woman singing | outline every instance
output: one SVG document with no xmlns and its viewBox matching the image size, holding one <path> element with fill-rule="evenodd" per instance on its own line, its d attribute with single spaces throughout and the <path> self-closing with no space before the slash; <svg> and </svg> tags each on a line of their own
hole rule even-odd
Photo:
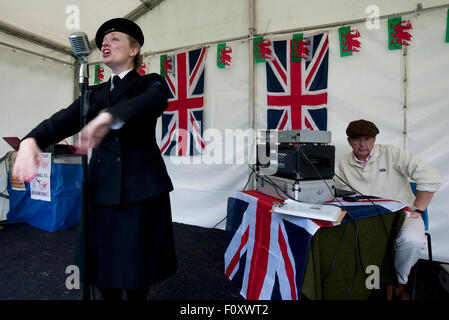
<svg viewBox="0 0 449 320">
<path fill-rule="evenodd" d="M 169 194 L 173 187 L 155 139 L 155 128 L 157 119 L 167 107 L 167 94 L 161 77 L 155 73 L 142 76 L 136 71 L 142 63 L 140 49 L 144 42 L 144 36 L 139 26 L 128 19 L 117 18 L 105 22 L 97 31 L 95 41 L 102 54 L 103 63 L 109 67 L 112 73 L 109 81 L 92 87 L 86 127 L 80 128 L 80 99 L 42 122 L 22 140 L 13 169 L 13 175 L 24 181 L 30 181 L 37 172 L 36 162 L 42 149 L 82 130 L 79 151 L 93 148 L 88 170 L 89 229 L 82 232 L 89 232 L 89 268 L 91 275 L 90 284 L 98 287 L 104 299 L 120 300 L 125 289 L 128 299 L 146 299 L 150 285 L 160 282 L 173 274 L 177 270 Z"/>
</svg>

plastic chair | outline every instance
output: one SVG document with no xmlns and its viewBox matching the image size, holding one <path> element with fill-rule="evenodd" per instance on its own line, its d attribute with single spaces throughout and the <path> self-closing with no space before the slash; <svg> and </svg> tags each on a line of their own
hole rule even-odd
<svg viewBox="0 0 449 320">
<path fill-rule="evenodd" d="M 429 225 L 428 214 L 428 210 L 426 209 L 424 213 L 421 216 L 424 222 L 425 230 L 425 234 L 427 239 L 427 243 L 428 253 L 429 262 L 433 262 L 432 254 L 431 239 L 431 235 L 427 232 L 428 230 Z M 412 292 L 411 299 L 414 300 L 416 286 L 416 282 L 418 270 L 418 261 L 415 266 L 414 276 L 413 277 Z M 413 192 L 416 196 L 417 191 L 416 188 L 416 183 L 411 181 L 410 185 Z"/>
</svg>

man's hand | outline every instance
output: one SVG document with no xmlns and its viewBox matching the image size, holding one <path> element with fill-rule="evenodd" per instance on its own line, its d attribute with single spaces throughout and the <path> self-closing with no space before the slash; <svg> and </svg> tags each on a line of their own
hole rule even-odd
<svg viewBox="0 0 449 320">
<path fill-rule="evenodd" d="M 415 211 L 411 211 L 410 216 L 410 218 L 417 218 L 421 216 L 421 213 Z"/>
<path fill-rule="evenodd" d="M 81 139 L 80 143 L 76 147 L 78 152 L 82 154 L 86 154 L 88 148 L 95 148 L 100 145 L 100 144 L 104 138 L 108 133 L 110 129 L 109 127 L 114 121 L 114 117 L 110 113 L 106 112 L 102 112 L 93 119 L 85 126 L 81 132 Z"/>
<path fill-rule="evenodd" d="M 416 194 L 416 197 L 414 202 L 414 206 L 419 209 L 424 211 L 428 206 L 433 197 L 434 193 L 433 192 L 423 191 L 418 190 Z M 415 218 L 421 217 L 421 213 L 415 211 L 411 211 L 411 213 L 410 217 Z"/>
</svg>

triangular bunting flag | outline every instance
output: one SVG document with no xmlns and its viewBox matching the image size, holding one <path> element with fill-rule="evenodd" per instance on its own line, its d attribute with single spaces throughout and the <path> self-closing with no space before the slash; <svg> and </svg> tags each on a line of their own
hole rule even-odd
<svg viewBox="0 0 449 320">
<path fill-rule="evenodd" d="M 410 20 L 402 20 L 402 17 L 396 17 L 388 19 L 389 46 L 389 50 L 393 50 L 402 49 L 402 45 L 409 46 L 412 36 L 408 31 L 412 29 L 412 26 Z"/>
<path fill-rule="evenodd" d="M 352 29 L 352 31 L 350 26 L 346 26 L 338 29 L 340 45 L 340 56 L 343 57 L 348 56 L 352 56 L 354 52 L 358 52 L 361 47 L 361 42 L 355 38 L 360 38 L 360 33 L 358 29 Z"/>
</svg>

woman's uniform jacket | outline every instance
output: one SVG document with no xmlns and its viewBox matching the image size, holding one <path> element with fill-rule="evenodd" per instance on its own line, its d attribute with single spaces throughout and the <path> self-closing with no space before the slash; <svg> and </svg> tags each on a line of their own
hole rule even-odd
<svg viewBox="0 0 449 320">
<path fill-rule="evenodd" d="M 135 202 L 172 191 L 173 187 L 169 177 L 155 137 L 155 130 L 157 119 L 167 107 L 167 93 L 163 85 L 162 78 L 156 74 L 140 75 L 133 69 L 121 80 L 113 91 L 109 92 L 110 81 L 91 87 L 90 105 L 87 115 L 87 123 L 97 116 L 100 111 L 106 109 L 116 117 L 124 122 L 123 128 L 110 131 L 98 148 L 93 149 L 89 167 L 89 195 L 91 203 L 110 205 L 125 204 Z M 80 131 L 80 100 L 78 99 L 67 108 L 59 111 L 32 130 L 26 137 L 34 137 L 42 150 L 48 146 Z"/>
<path fill-rule="evenodd" d="M 110 81 L 90 87 L 91 92 L 87 117 L 87 123 L 105 109 L 118 119 L 124 121 L 124 125 L 119 129 L 110 131 L 97 148 L 93 149 L 88 172 L 88 197 L 91 208 L 106 208 L 101 215 L 97 215 L 91 227 L 91 237 L 97 247 L 92 249 L 93 255 L 102 260 L 96 265 L 104 265 L 96 271 L 97 277 L 102 279 L 99 285 L 113 287 L 132 288 L 155 283 L 175 272 L 176 268 L 170 206 L 168 193 L 174 189 L 169 177 L 155 137 L 155 130 L 157 119 L 167 107 L 167 93 L 161 77 L 157 74 L 140 75 L 133 69 L 110 91 Z M 80 131 L 80 100 L 78 99 L 68 107 L 56 113 L 33 129 L 25 138 L 33 136 L 42 150 L 48 146 Z M 122 266 L 120 255 L 129 255 L 131 249 L 132 254 L 145 256 Z M 110 268 L 114 263 L 119 265 L 114 267 L 120 278 L 113 276 L 103 280 L 104 268 Z M 144 242 L 145 252 L 136 245 L 125 247 L 121 244 L 128 241 L 127 237 L 136 237 L 135 243 Z M 114 222 L 109 221 L 110 208 L 120 208 L 121 218 Z M 127 241 L 113 239 L 103 240 L 111 232 Z M 102 249 L 111 243 L 117 243 L 109 249 L 111 255 L 105 255 Z M 139 234 L 128 234 L 127 230 L 137 230 L 144 230 Z M 126 206 L 133 216 L 132 220 L 127 220 Z M 140 274 L 131 273 L 127 276 L 122 274 L 134 269 Z M 147 212 L 156 217 L 149 223 Z M 158 274 L 147 276 L 148 270 L 152 270 Z M 152 225 L 142 228 L 142 224 L 148 224 Z M 149 232 L 154 233 L 149 241 Z M 143 211 L 141 203 L 145 203 Z M 140 210 L 136 213 L 136 206 Z M 127 282 L 134 282 L 130 286 Z"/>
</svg>

